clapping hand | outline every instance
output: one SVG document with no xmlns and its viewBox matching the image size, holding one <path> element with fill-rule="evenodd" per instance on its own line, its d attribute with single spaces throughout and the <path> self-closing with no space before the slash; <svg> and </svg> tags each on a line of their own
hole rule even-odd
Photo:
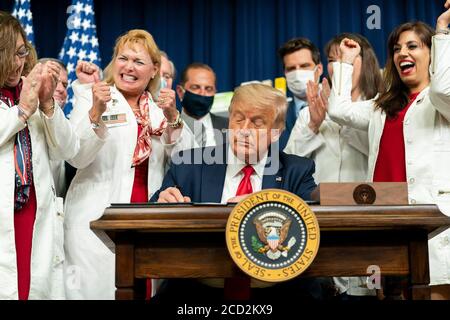
<svg viewBox="0 0 450 320">
<path fill-rule="evenodd" d="M 319 132 L 319 129 L 326 116 L 328 105 L 328 100 L 330 93 L 330 87 L 326 78 L 324 78 L 322 82 L 322 89 L 319 93 L 319 85 L 311 81 L 307 82 L 307 95 L 308 107 L 310 114 L 310 121 L 308 125 L 311 130 L 316 134 Z"/>
<path fill-rule="evenodd" d="M 59 81 L 60 71 L 60 66 L 55 62 L 51 61 L 47 61 L 42 67 L 41 74 L 41 85 L 39 89 L 39 102 L 40 100 L 39 106 L 42 111 L 48 115 L 50 115 L 46 113 L 52 112 L 53 106 L 54 108 L 53 101 L 53 95 Z"/>
<path fill-rule="evenodd" d="M 22 116 L 24 121 L 29 120 L 27 119 L 32 116 L 37 109 L 39 102 L 39 92 L 41 87 L 42 81 L 42 72 L 43 66 L 41 63 L 37 63 L 28 75 L 27 77 L 22 76 L 23 83 L 19 103 L 19 107 L 24 114 Z"/>
</svg>

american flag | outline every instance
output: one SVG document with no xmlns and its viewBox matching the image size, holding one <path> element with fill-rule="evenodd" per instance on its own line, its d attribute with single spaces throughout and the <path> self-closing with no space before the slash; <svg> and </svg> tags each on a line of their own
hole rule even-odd
<svg viewBox="0 0 450 320">
<path fill-rule="evenodd" d="M 59 55 L 60 60 L 62 60 L 66 66 L 68 71 L 68 79 L 69 83 L 68 90 L 68 100 L 64 109 L 64 114 L 69 115 L 72 110 L 73 100 L 73 91 L 71 87 L 71 83 L 76 80 L 76 75 L 75 70 L 78 60 L 88 61 L 100 66 L 101 61 L 99 49 L 99 44 L 96 32 L 96 28 L 94 11 L 93 0 L 72 0 L 72 5 L 68 7 L 67 12 L 69 15 L 67 22 L 67 33 L 65 37 L 63 46 Z"/>
<path fill-rule="evenodd" d="M 14 6 L 13 10 L 12 15 L 19 20 L 22 26 L 26 33 L 28 41 L 32 44 L 34 45 L 34 34 L 33 29 L 32 14 L 30 8 L 30 0 L 15 0 Z"/>
</svg>

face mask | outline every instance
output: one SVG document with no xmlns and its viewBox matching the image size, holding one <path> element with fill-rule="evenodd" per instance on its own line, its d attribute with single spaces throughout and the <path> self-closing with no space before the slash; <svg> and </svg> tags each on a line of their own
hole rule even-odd
<svg viewBox="0 0 450 320">
<path fill-rule="evenodd" d="M 295 70 L 290 72 L 286 74 L 287 85 L 289 89 L 296 97 L 301 98 L 306 98 L 306 90 L 308 81 L 313 81 L 314 83 L 315 77 L 315 72 L 316 68 L 313 70 Z"/>
<path fill-rule="evenodd" d="M 184 90 L 184 96 L 181 102 L 182 107 L 185 109 L 188 114 L 196 118 L 200 118 L 204 116 L 211 110 L 214 100 L 214 96 L 204 96 L 196 94 L 186 90 Z"/>
</svg>

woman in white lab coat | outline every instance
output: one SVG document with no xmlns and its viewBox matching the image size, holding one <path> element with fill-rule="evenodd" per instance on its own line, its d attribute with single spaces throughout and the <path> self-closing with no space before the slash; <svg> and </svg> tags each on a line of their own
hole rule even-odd
<svg viewBox="0 0 450 320">
<path fill-rule="evenodd" d="M 63 214 L 57 210 L 55 189 L 51 173 L 49 161 L 73 158 L 80 150 L 80 141 L 59 107 L 52 97 L 59 78 L 59 66 L 53 62 L 37 65 L 35 52 L 18 20 L 8 13 L 0 12 L 0 178 L 0 299 L 64 299 L 63 270 L 64 253 L 63 248 Z M 83 132 L 86 138 L 96 140 L 94 132 Z"/>
<path fill-rule="evenodd" d="M 316 164 L 315 179 L 317 183 L 328 182 L 352 182 L 365 181 L 367 174 L 368 148 L 368 140 L 367 131 L 356 129 L 346 125 L 342 125 L 330 119 L 326 112 L 326 107 L 328 103 L 329 90 L 328 83 L 325 79 L 322 86 L 324 92 L 319 94 L 317 85 L 308 85 L 307 95 L 309 108 L 304 108 L 300 113 L 289 140 L 285 152 L 312 158 Z M 371 45 L 367 39 L 359 34 L 343 33 L 333 38 L 327 43 L 325 50 L 328 60 L 328 74 L 332 78 L 334 73 L 333 62 L 340 60 L 341 56 L 339 45 L 344 38 L 350 38 L 357 42 L 362 49 L 355 61 L 354 66 L 355 71 L 352 76 L 351 101 L 362 101 L 374 98 L 382 89 L 382 79 L 378 61 Z M 357 277 L 334 277 L 334 281 L 339 293 L 349 296 L 375 296 L 377 291 L 367 289 L 365 285 L 366 279 Z"/>
<path fill-rule="evenodd" d="M 73 85 L 76 101 L 70 120 L 76 128 L 81 119 L 90 118 L 99 133 L 106 139 L 106 143 L 98 153 L 91 157 L 76 157 L 69 162 L 78 169 L 66 195 L 65 247 L 66 251 L 66 294 L 69 299 L 115 299 L 115 265 L 114 246 L 105 235 L 100 239 L 91 230 L 89 224 L 102 216 L 105 209 L 112 203 L 146 202 L 161 185 L 165 167 L 173 151 L 185 148 L 193 142 L 184 128 L 175 105 L 175 92 L 170 89 L 160 89 L 157 104 L 154 100 L 160 85 L 160 55 L 159 50 L 151 35 L 143 30 L 132 30 L 117 39 L 112 60 L 106 70 L 106 79 L 102 82 L 98 81 L 98 71 L 96 67 L 86 62 L 80 62 L 76 68 L 78 79 Z M 108 107 L 103 115 L 88 110 L 97 104 Z"/>
<path fill-rule="evenodd" d="M 368 147 L 367 132 L 347 126 L 342 126 L 330 119 L 326 112 L 326 106 L 329 93 L 328 81 L 324 79 L 321 93 L 322 99 L 318 96 L 318 85 L 308 84 L 308 107 L 301 110 L 284 152 L 312 158 L 316 164 L 315 180 L 319 183 L 324 182 L 343 182 L 364 181 L 367 174 L 367 165 Z M 374 98 L 382 89 L 382 80 L 377 59 L 373 49 L 367 39 L 360 35 L 347 33 L 336 36 L 327 45 L 325 49 L 328 59 L 328 72 L 331 78 L 333 74 L 332 62 L 340 58 L 339 45 L 342 39 L 348 37 L 358 42 L 363 49 L 355 63 L 355 72 L 352 81 L 352 101 L 360 101 Z M 312 103 L 316 96 L 325 104 Z"/>
<path fill-rule="evenodd" d="M 332 119 L 341 124 L 368 131 L 369 143 L 368 181 L 404 181 L 408 183 L 408 198 L 410 204 L 437 203 L 445 214 L 450 214 L 447 209 L 450 202 L 450 171 L 448 165 L 450 161 L 450 64 L 450 38 L 448 26 L 450 22 L 450 0 L 445 3 L 447 10 L 437 19 L 436 31 L 422 22 L 408 23 L 398 26 L 391 34 L 388 41 L 389 53 L 385 70 L 385 81 L 387 88 L 378 98 L 368 102 L 351 103 L 351 80 L 354 69 L 352 64 L 360 49 L 358 43 L 346 38 L 341 44 L 342 61 L 334 63 L 333 87 L 330 99 L 328 112 Z M 450 247 L 449 240 L 450 232 L 447 230 L 429 240 L 430 278 L 434 298 L 450 298 Z"/>
</svg>

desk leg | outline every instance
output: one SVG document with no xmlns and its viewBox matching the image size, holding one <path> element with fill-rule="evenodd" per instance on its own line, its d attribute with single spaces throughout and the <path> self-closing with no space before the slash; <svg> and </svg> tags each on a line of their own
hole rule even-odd
<svg viewBox="0 0 450 320">
<path fill-rule="evenodd" d="M 417 231 L 413 237 L 409 244 L 409 253 L 410 275 L 410 299 L 415 300 L 430 300 L 431 294 L 431 290 L 429 286 L 430 279 L 429 276 L 429 268 L 428 245 L 428 234 L 424 231 Z"/>
<path fill-rule="evenodd" d="M 136 298 L 136 293 L 134 271 L 134 247 L 133 242 L 131 238 L 134 235 L 125 233 L 118 233 L 116 237 L 116 289 L 117 287 L 116 296 L 116 300 L 132 300 Z"/>
</svg>

